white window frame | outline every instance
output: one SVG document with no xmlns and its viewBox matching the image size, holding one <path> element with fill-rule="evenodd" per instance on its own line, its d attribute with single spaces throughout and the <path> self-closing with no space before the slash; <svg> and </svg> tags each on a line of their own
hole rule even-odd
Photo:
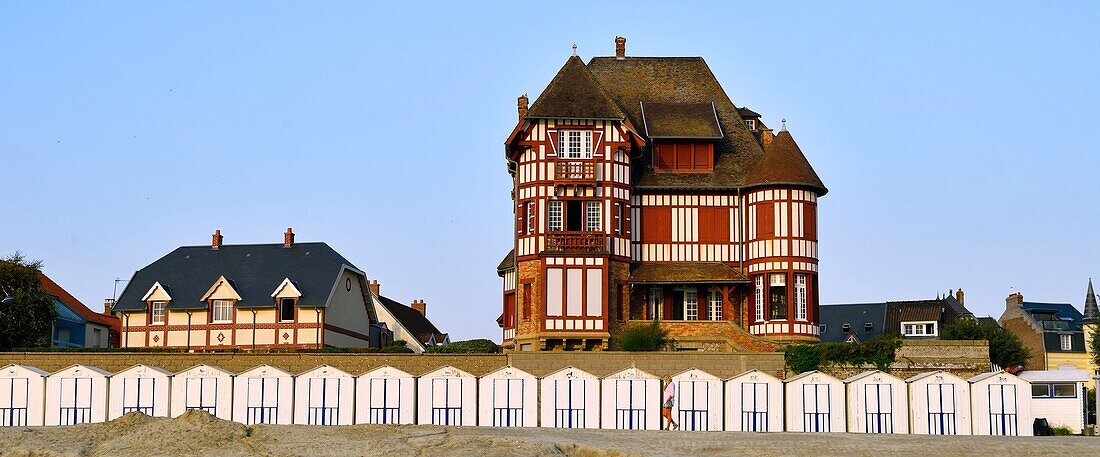
<svg viewBox="0 0 1100 457">
<path fill-rule="evenodd" d="M 901 322 L 901 329 L 902 335 L 906 337 L 917 336 L 938 336 L 938 322 L 934 321 L 910 321 L 910 322 Z M 932 326 L 932 332 L 928 334 L 927 329 L 928 324 Z"/>
<path fill-rule="evenodd" d="M 747 127 L 751 130 L 755 130 L 756 128 L 756 120 L 754 119 L 746 119 L 745 122 Z"/>
<path fill-rule="evenodd" d="M 211 307 L 212 315 L 212 323 L 232 323 L 233 300 L 228 300 L 216 299 L 212 301 Z M 224 316 L 219 316 L 220 313 L 224 313 Z"/>
<path fill-rule="evenodd" d="M 586 231 L 602 231 L 602 225 L 601 210 L 602 202 L 598 201 L 587 201 L 585 204 L 585 227 Z"/>
<path fill-rule="evenodd" d="M 711 289 L 708 294 L 709 303 L 708 314 L 708 320 L 717 321 L 721 321 L 723 317 L 722 314 L 722 295 L 720 291 L 713 289 Z"/>
<path fill-rule="evenodd" d="M 1061 350 L 1066 351 L 1072 350 L 1072 335 L 1068 334 L 1060 334 L 1060 344 Z"/>
<path fill-rule="evenodd" d="M 649 315 L 650 319 L 657 319 L 659 320 L 663 318 L 663 294 L 661 288 L 658 286 L 650 286 L 648 291 L 647 302 L 649 309 Z"/>
<path fill-rule="evenodd" d="M 559 157 L 570 159 L 591 159 L 593 155 L 592 151 L 593 147 L 593 134 L 592 130 L 559 130 Z"/>
<path fill-rule="evenodd" d="M 551 200 L 548 202 L 547 215 L 547 231 L 561 231 L 563 228 L 563 209 L 561 200 Z"/>
<path fill-rule="evenodd" d="M 764 296 L 763 275 L 755 277 L 755 322 L 764 322 L 765 313 L 764 306 Z"/>
<path fill-rule="evenodd" d="M 806 321 L 807 319 L 807 299 L 806 278 L 806 274 L 794 274 L 795 284 L 795 320 Z"/>
<path fill-rule="evenodd" d="M 150 323 L 156 325 L 162 325 L 166 323 L 166 313 L 167 301 L 153 301 L 151 304 L 151 316 Z M 159 314 L 159 320 L 157 319 Z"/>
<path fill-rule="evenodd" d="M 698 297 L 697 290 L 693 288 L 686 288 L 684 291 L 684 319 L 691 321 L 698 320 Z"/>
</svg>

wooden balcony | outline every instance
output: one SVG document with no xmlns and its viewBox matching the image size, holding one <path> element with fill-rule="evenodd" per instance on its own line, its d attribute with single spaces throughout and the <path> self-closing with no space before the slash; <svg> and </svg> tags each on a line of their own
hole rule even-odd
<svg viewBox="0 0 1100 457">
<path fill-rule="evenodd" d="M 596 185 L 596 165 L 592 160 L 568 159 L 560 159 L 555 162 L 555 183 L 561 184 L 582 185 Z"/>
<path fill-rule="evenodd" d="M 546 252 L 571 252 L 602 253 L 607 251 L 607 237 L 604 233 L 590 232 L 551 232 L 546 235 Z"/>
</svg>

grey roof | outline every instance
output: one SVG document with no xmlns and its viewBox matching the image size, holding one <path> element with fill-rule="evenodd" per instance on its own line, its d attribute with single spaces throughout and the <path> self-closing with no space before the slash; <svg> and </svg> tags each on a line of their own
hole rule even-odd
<svg viewBox="0 0 1100 457">
<path fill-rule="evenodd" d="M 438 344 L 441 343 L 447 335 L 439 330 L 432 322 L 418 311 L 410 307 L 384 296 L 378 296 L 380 302 L 401 324 L 409 332 L 416 336 L 421 343 L 426 345 L 430 339 L 434 336 Z"/>
<path fill-rule="evenodd" d="M 358 269 L 324 242 L 295 243 L 289 248 L 281 244 L 257 244 L 223 245 L 216 251 L 207 246 L 188 246 L 178 248 L 135 273 L 113 309 L 120 311 L 138 311 L 146 309 L 146 304 L 140 300 L 157 281 L 168 289 L 172 299 L 167 309 L 205 309 L 207 305 L 199 300 L 222 275 L 231 282 L 243 299 L 235 305 L 240 308 L 275 307 L 271 294 L 288 277 L 302 294 L 297 306 L 304 307 L 321 307 L 325 305 L 343 267 Z"/>
<path fill-rule="evenodd" d="M 1084 320 L 1084 315 L 1072 305 L 1067 303 L 1050 303 L 1028 302 L 1023 302 L 1021 307 L 1025 310 L 1030 312 L 1039 311 L 1050 311 L 1056 314 L 1059 319 L 1068 323 L 1069 330 L 1080 330 Z"/>
<path fill-rule="evenodd" d="M 1092 282 L 1090 277 L 1084 308 L 1084 318 L 1088 320 L 1095 320 L 1100 319 L 1100 308 L 1098 308 L 1097 301 Z"/>
<path fill-rule="evenodd" d="M 819 335 L 822 342 L 842 342 L 846 340 L 847 334 L 841 330 L 844 323 L 851 324 L 851 331 L 861 340 L 870 340 L 883 332 L 885 325 L 887 303 L 866 303 L 864 304 L 844 304 L 824 305 L 819 308 L 819 324 L 826 324 L 826 333 Z M 868 321 L 873 324 L 871 332 L 865 331 L 865 325 Z"/>
</svg>

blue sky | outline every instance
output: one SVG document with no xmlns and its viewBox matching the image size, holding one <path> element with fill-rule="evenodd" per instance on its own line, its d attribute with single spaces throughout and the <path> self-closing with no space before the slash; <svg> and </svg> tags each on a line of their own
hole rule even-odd
<svg viewBox="0 0 1100 457">
<path fill-rule="evenodd" d="M 46 273 L 95 310 L 112 294 L 113 279 L 123 278 L 180 245 L 206 244 L 217 227 L 229 243 L 280 242 L 284 228 L 293 226 L 299 241 L 326 241 L 383 285 L 383 294 L 405 302 L 423 297 L 430 317 L 454 338 L 499 337 L 500 285 L 494 267 L 511 246 L 510 185 L 501 145 L 516 122 L 515 97 L 525 92 L 536 98 L 577 44 L 580 56 L 611 55 L 615 35 L 626 35 L 628 55 L 703 55 L 734 102 L 760 112 L 771 127 L 783 118 L 831 192 L 820 203 L 822 303 L 926 298 L 962 286 L 972 311 L 999 316 L 1006 294 L 1020 290 L 1028 301 L 1083 303 L 1087 278 L 1100 275 L 1097 132 L 1100 119 L 1099 5 L 1061 2 L 1058 7 L 1011 2 L 833 3 L 569 3 L 537 11 L 522 3 L 462 4 L 184 2 L 2 2 L 0 8 L 0 165 L 5 190 L 0 201 L 0 255 L 18 250 L 45 261 Z"/>
</svg>

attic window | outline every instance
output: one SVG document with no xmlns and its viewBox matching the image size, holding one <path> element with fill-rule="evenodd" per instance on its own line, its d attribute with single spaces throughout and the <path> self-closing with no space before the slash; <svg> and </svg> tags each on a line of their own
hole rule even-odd
<svg viewBox="0 0 1100 457">
<path fill-rule="evenodd" d="M 866 332 L 870 332 L 873 331 L 874 327 L 872 322 L 866 322 L 864 328 Z"/>
<path fill-rule="evenodd" d="M 819 329 L 819 334 L 823 334 L 822 335 L 827 333 L 827 324 L 826 324 L 823 323 L 818 325 Z"/>
<path fill-rule="evenodd" d="M 842 325 L 842 331 L 846 333 L 847 333 L 851 331 L 851 325 L 850 323 L 846 323 Z"/>
<path fill-rule="evenodd" d="M 593 132 L 590 130 L 563 130 L 559 132 L 559 141 L 558 156 L 570 159 L 578 159 L 583 158 L 588 159 L 592 158 L 593 138 Z"/>
<path fill-rule="evenodd" d="M 294 305 L 295 300 L 292 298 L 282 298 L 279 303 L 280 307 L 280 321 L 294 321 Z"/>
<path fill-rule="evenodd" d="M 151 305 L 151 324 L 165 324 L 165 310 L 167 302 L 163 301 L 154 301 Z"/>
<path fill-rule="evenodd" d="M 713 143 L 708 141 L 680 141 L 660 141 L 655 143 L 653 149 L 653 166 L 655 171 L 660 172 L 685 173 L 705 173 L 713 171 Z"/>
<path fill-rule="evenodd" d="M 756 120 L 754 119 L 746 119 L 744 122 L 749 130 L 754 131 L 756 130 Z"/>
</svg>

